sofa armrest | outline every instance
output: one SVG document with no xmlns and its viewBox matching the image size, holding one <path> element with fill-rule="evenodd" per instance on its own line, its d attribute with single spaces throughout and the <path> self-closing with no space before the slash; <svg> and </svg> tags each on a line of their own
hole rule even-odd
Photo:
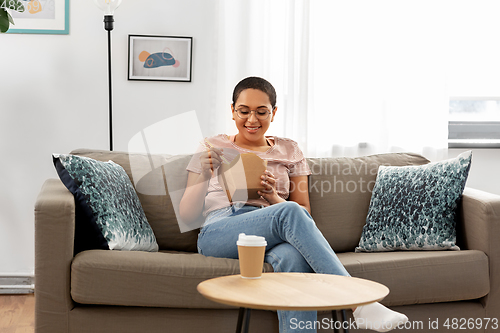
<svg viewBox="0 0 500 333">
<path fill-rule="evenodd" d="M 466 188 L 463 194 L 460 214 L 459 229 L 463 234 L 462 239 L 466 249 L 482 250 L 488 257 L 490 274 L 490 292 L 483 300 L 487 310 L 486 316 L 493 317 L 497 317 L 500 312 L 500 206 L 500 196 L 482 191 Z"/>
<path fill-rule="evenodd" d="M 36 280 L 35 295 L 35 329 L 37 333 L 44 333 L 67 332 L 69 311 L 75 306 L 70 296 L 70 270 L 73 257 L 75 221 L 75 205 L 73 196 L 62 183 L 59 179 L 48 179 L 43 185 L 35 203 L 35 276 Z"/>
</svg>

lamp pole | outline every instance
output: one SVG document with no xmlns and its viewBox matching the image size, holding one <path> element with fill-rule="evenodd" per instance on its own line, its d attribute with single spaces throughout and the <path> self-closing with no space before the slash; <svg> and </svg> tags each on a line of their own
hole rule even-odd
<svg viewBox="0 0 500 333">
<path fill-rule="evenodd" d="M 111 32 L 113 29 L 113 21 L 114 23 L 113 15 L 105 15 L 104 17 L 105 29 L 108 33 L 108 78 L 109 100 L 109 141 L 110 151 L 113 151 L 113 128 L 112 123 L 113 125 L 112 118 L 113 115 L 112 110 L 112 86 L 111 53 Z"/>
<path fill-rule="evenodd" d="M 102 10 L 104 11 L 104 27 L 108 34 L 108 75 L 109 115 L 109 141 L 110 151 L 113 151 L 113 128 L 112 115 L 113 117 L 112 108 L 112 85 L 111 54 L 111 32 L 114 27 L 114 17 L 113 19 L 114 10 L 120 5 L 122 0 L 94 0 L 95 4 Z"/>
</svg>

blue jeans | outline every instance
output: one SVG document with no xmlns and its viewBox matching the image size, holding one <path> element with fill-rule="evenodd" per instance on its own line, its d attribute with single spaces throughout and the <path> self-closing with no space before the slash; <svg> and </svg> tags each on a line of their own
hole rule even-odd
<svg viewBox="0 0 500 333">
<path fill-rule="evenodd" d="M 264 236 L 267 242 L 265 261 L 271 264 L 275 272 L 311 272 L 350 276 L 318 228 L 307 210 L 294 202 L 284 202 L 264 208 L 249 206 L 244 206 L 240 208 L 228 207 L 210 213 L 198 237 L 198 252 L 206 256 L 229 258 L 238 258 L 236 242 L 240 233 L 252 235 Z M 278 311 L 280 333 L 291 332 L 316 332 L 316 329 L 308 330 L 300 329 L 298 324 L 310 322 L 314 323 L 317 319 L 317 311 Z"/>
</svg>

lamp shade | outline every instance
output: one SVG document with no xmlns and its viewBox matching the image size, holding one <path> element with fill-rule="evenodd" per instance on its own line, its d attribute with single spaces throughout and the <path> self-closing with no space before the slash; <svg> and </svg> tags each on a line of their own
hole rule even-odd
<svg viewBox="0 0 500 333">
<path fill-rule="evenodd" d="M 113 15 L 116 8 L 121 4 L 122 0 L 94 0 L 95 4 L 102 10 L 103 10 L 105 15 Z"/>
</svg>

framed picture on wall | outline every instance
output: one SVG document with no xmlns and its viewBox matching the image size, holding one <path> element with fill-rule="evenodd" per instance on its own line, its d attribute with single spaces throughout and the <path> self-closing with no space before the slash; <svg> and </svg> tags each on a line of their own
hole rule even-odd
<svg viewBox="0 0 500 333">
<path fill-rule="evenodd" d="M 129 35 L 128 48 L 129 53 L 128 58 L 128 80 L 166 81 L 187 82 L 191 82 L 192 70 L 192 37 L 175 37 L 159 36 L 137 35 Z"/>
<path fill-rule="evenodd" d="M 40 34 L 69 34 L 69 0 L 22 0 L 21 2 L 24 7 L 24 11 L 22 12 L 11 10 L 9 12 L 13 19 L 15 24 L 6 32 L 9 33 Z M 6 4 L 5 8 L 8 8 L 9 0 L 0 0 L 1 5 L 4 1 Z"/>
</svg>

